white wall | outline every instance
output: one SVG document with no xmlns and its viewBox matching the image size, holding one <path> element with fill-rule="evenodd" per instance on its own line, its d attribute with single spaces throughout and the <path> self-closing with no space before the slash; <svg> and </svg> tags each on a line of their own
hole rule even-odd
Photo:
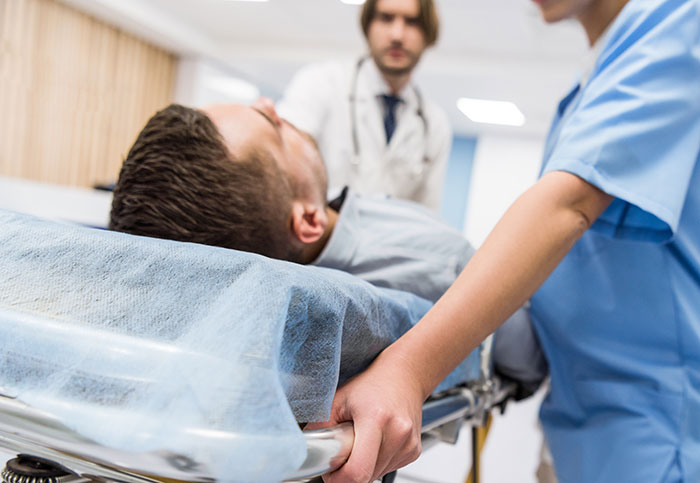
<svg viewBox="0 0 700 483">
<path fill-rule="evenodd" d="M 540 168 L 544 139 L 536 136 L 513 137 L 491 134 L 478 137 L 464 225 L 465 236 L 476 246 L 480 245 L 511 203 L 524 191 L 536 181 Z"/>
<path fill-rule="evenodd" d="M 214 103 L 236 103 L 249 104 L 256 100 L 260 95 L 260 88 L 253 83 L 232 72 L 231 69 L 217 64 L 213 61 L 197 56 L 181 57 L 178 63 L 174 101 L 187 106 L 200 107 Z"/>
<path fill-rule="evenodd" d="M 107 227 L 111 207 L 112 193 L 104 191 L 59 185 L 9 177 L 0 177 L 0 209 L 29 214 L 37 217 L 101 228 Z"/>
</svg>

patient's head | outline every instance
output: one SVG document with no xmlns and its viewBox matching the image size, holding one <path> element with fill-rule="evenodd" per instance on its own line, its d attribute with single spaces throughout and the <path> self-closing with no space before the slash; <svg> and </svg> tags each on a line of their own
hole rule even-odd
<svg viewBox="0 0 700 483">
<path fill-rule="evenodd" d="M 253 106 L 231 105 L 214 105 L 200 111 L 177 105 L 172 105 L 155 114 L 144 127 L 124 161 L 115 190 L 110 219 L 110 229 L 140 235 L 213 245 L 258 253 L 271 257 L 302 262 L 306 245 L 322 238 L 328 222 L 325 209 L 327 184 L 325 168 L 315 143 L 309 136 L 277 117 L 271 102 L 263 99 Z"/>
</svg>

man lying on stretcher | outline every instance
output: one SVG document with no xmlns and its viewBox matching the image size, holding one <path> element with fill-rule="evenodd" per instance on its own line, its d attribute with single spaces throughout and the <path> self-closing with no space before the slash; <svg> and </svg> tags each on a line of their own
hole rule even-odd
<svg viewBox="0 0 700 483">
<path fill-rule="evenodd" d="M 420 205 L 379 196 L 361 196 L 346 189 L 337 199 L 327 202 L 327 175 L 318 148 L 311 137 L 278 117 L 271 102 L 263 99 L 251 106 L 235 105 L 213 105 L 201 111 L 174 104 L 155 114 L 142 130 L 124 162 L 115 190 L 110 220 L 110 229 L 138 235 L 205 244 L 258 253 L 273 258 L 337 269 L 351 273 L 375 285 L 407 291 L 435 302 L 454 281 L 475 251 L 467 240 Z M 496 369 L 521 383 L 528 394 L 537 387 L 546 374 L 546 366 L 527 318 L 522 310 L 497 334 L 494 352 Z"/>
</svg>

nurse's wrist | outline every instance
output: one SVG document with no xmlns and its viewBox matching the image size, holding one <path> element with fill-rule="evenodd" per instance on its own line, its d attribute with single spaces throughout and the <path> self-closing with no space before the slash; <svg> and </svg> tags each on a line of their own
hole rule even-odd
<svg viewBox="0 0 700 483">
<path fill-rule="evenodd" d="M 435 388 L 440 381 L 433 381 L 430 375 L 430 367 L 428 364 L 424 365 L 418 362 L 419 356 L 423 354 L 423 350 L 415 352 L 404 339 L 401 339 L 385 349 L 377 358 L 376 362 L 388 368 L 398 378 L 405 383 L 406 389 L 413 397 L 420 398 L 421 401 L 425 401 Z"/>
</svg>

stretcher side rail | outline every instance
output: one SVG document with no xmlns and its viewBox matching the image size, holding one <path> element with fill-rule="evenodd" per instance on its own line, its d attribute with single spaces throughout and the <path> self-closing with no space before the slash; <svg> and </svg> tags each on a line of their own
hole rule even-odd
<svg viewBox="0 0 700 483">
<path fill-rule="evenodd" d="M 117 450 L 99 445 L 70 430 L 49 414 L 35 409 L 15 399 L 0 395 L 0 447 L 21 454 L 29 454 L 53 461 L 83 477 L 132 483 L 145 483 L 164 478 L 187 481 L 213 481 L 205 467 L 186 457 L 167 452 L 135 453 Z M 460 427 L 465 420 L 472 424 L 481 424 L 485 413 L 508 398 L 513 390 L 509 385 L 503 386 L 497 379 L 487 394 L 469 387 L 453 389 L 438 398 L 432 399 L 425 403 L 423 410 L 422 440 L 425 448 L 436 441 L 454 442 Z M 307 458 L 299 470 L 287 478 L 288 482 L 311 478 L 336 469 L 345 462 L 352 448 L 354 436 L 351 424 L 346 423 L 330 428 L 304 432 L 307 448 Z"/>
</svg>

